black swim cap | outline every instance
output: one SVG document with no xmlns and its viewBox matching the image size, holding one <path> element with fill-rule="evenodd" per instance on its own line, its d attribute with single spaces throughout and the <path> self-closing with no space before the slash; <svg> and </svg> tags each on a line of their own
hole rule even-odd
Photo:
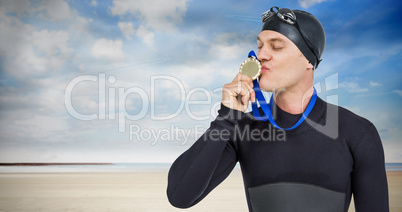
<svg viewBox="0 0 402 212">
<path fill-rule="evenodd" d="M 263 15 L 263 26 L 261 31 L 266 30 L 270 30 L 278 32 L 285 36 L 293 42 L 299 49 L 311 64 L 316 68 L 321 60 L 322 55 L 325 47 L 325 33 L 323 28 L 321 24 L 318 19 L 308 12 L 297 10 L 281 9 L 277 12 L 282 13 L 280 12 L 284 10 L 293 11 L 295 17 L 295 23 L 288 23 L 286 16 L 285 18 L 286 20 L 280 18 L 276 13 L 268 18 L 264 17 L 265 12 Z M 279 9 L 276 7 L 274 7 L 269 10 L 273 12 L 273 8 Z M 299 33 L 298 27 L 301 31 Z"/>
</svg>

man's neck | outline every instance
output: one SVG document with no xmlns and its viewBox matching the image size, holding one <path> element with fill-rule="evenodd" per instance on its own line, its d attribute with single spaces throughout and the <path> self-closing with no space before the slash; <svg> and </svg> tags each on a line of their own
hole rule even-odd
<svg viewBox="0 0 402 212">
<path fill-rule="evenodd" d="M 276 105 L 282 109 L 284 111 L 291 114 L 300 114 L 304 112 L 313 94 L 314 90 L 312 86 L 311 87 L 302 89 L 295 89 L 291 90 L 289 89 L 284 91 L 276 92 L 274 94 L 275 101 Z"/>
</svg>

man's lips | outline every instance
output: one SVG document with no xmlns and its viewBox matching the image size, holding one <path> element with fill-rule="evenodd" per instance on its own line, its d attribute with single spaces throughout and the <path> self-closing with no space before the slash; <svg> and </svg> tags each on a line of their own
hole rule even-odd
<svg viewBox="0 0 402 212">
<path fill-rule="evenodd" d="M 261 71 L 263 73 L 269 71 L 269 68 L 268 67 L 263 65 Z"/>
</svg>

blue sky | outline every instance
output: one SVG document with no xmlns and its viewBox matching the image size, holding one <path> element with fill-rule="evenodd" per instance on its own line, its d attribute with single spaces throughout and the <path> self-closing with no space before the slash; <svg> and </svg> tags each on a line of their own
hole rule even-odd
<svg viewBox="0 0 402 212">
<path fill-rule="evenodd" d="M 12 0 L 0 2 L 0 162 L 171 162 L 195 141 L 215 117 L 219 104 L 222 86 L 232 80 L 249 50 L 258 48 L 255 41 L 261 27 L 260 15 L 272 6 L 306 10 L 316 16 L 322 23 L 326 32 L 327 40 L 322 62 L 315 72 L 315 86 L 323 99 L 344 107 L 366 118 L 375 124 L 383 141 L 387 162 L 402 162 L 401 122 L 402 84 L 402 14 L 402 2 L 396 0 L 374 1 L 305 0 L 277 1 L 194 1 L 183 0 L 155 1 L 151 4 L 144 0 L 128 1 L 115 0 L 105 1 L 61 1 Z"/>
</svg>

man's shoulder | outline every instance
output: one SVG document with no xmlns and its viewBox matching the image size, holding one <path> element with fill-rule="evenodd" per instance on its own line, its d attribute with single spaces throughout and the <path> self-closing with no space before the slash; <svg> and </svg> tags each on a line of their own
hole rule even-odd
<svg viewBox="0 0 402 212">
<path fill-rule="evenodd" d="M 359 141 L 366 132 L 373 124 L 367 119 L 344 107 L 336 105 L 330 103 L 326 103 L 327 105 L 327 117 L 329 113 L 337 113 L 337 116 L 332 116 L 337 118 L 337 120 L 331 120 L 329 121 L 337 123 L 340 135 L 345 139 L 349 141 L 353 140 L 354 141 Z"/>
<path fill-rule="evenodd" d="M 327 103 L 329 108 L 330 107 L 337 109 L 338 111 L 340 123 L 342 123 L 347 126 L 351 125 L 366 126 L 372 124 L 369 120 L 362 116 L 354 112 L 349 109 L 342 106 L 334 105 L 330 103 Z"/>
</svg>

